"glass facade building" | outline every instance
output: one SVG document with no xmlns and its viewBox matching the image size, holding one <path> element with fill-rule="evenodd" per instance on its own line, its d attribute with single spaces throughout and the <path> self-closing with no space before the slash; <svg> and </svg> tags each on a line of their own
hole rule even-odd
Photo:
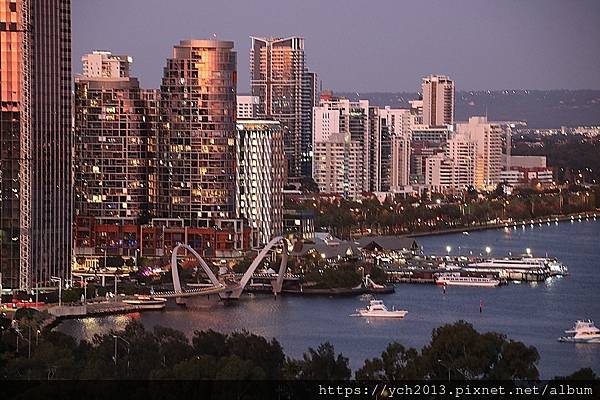
<svg viewBox="0 0 600 400">
<path fill-rule="evenodd" d="M 156 137 L 157 108 L 158 96 L 157 91 L 141 89 L 137 79 L 128 76 L 129 67 L 127 62 L 126 68 L 114 69 L 112 73 L 105 73 L 101 76 L 92 72 L 92 68 L 84 68 L 84 75 L 75 78 L 75 199 L 76 217 L 100 218 L 105 223 L 127 219 L 136 222 L 140 216 L 148 216 L 153 214 L 152 200 L 156 197 L 155 181 Z M 130 59 L 125 56 L 113 56 L 104 52 L 107 61 L 120 61 Z"/>
<path fill-rule="evenodd" d="M 70 272 L 72 254 L 72 159 L 73 137 L 71 115 L 71 55 L 70 0 L 0 0 L 0 217 L 0 265 L 3 287 L 27 289 L 48 285 L 52 276 L 67 278 Z"/>
<path fill-rule="evenodd" d="M 159 133 L 158 178 L 159 214 L 166 218 L 181 218 L 190 226 L 204 226 L 211 220 L 222 218 L 232 218 L 235 214 L 234 198 L 235 188 L 235 151 L 236 85 L 237 81 L 236 54 L 231 41 L 204 40 L 184 40 L 173 48 L 173 57 L 167 60 L 161 85 Z"/>
</svg>

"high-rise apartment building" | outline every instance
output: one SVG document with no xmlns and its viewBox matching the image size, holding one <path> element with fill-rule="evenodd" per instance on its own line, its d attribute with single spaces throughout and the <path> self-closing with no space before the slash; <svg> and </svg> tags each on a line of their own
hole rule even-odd
<svg viewBox="0 0 600 400">
<path fill-rule="evenodd" d="M 435 127 L 454 124 L 455 86 L 454 81 L 447 76 L 437 75 L 430 75 L 422 79 L 422 90 L 423 102 L 422 106 L 423 118 L 423 125 Z"/>
<path fill-rule="evenodd" d="M 123 55 L 114 55 L 108 51 L 92 51 L 94 52 L 84 55 L 81 60 L 83 65 L 83 76 L 90 78 L 126 78 L 130 75 L 129 70 L 133 61 L 132 57 Z"/>
<path fill-rule="evenodd" d="M 500 125 L 488 122 L 486 116 L 470 117 L 468 123 L 456 123 L 457 132 L 466 134 L 471 141 L 475 143 L 476 149 L 475 172 L 473 185 L 478 189 L 485 190 L 492 190 L 501 180 L 500 176 L 503 164 L 502 159 L 502 131 Z"/>
<path fill-rule="evenodd" d="M 409 183 L 412 115 L 409 109 L 393 109 L 388 107 L 378 109 L 378 126 L 380 134 L 371 146 L 377 149 L 375 162 L 378 172 L 376 176 L 375 191 L 386 192 L 392 191 L 393 192 L 402 190 Z"/>
<path fill-rule="evenodd" d="M 75 202 L 76 218 L 92 218 L 101 219 L 103 223 L 120 222 L 125 219 L 136 223 L 139 217 L 153 213 L 151 198 L 156 199 L 156 173 L 155 169 L 157 108 L 158 95 L 156 91 L 141 89 L 137 79 L 129 76 L 131 57 L 113 55 L 109 52 L 95 52 L 81 57 L 84 65 L 83 75 L 75 77 Z"/>
<path fill-rule="evenodd" d="M 0 269 L 3 287 L 26 289 L 48 285 L 52 276 L 64 278 L 69 277 L 72 255 L 72 152 L 73 136 L 71 124 L 71 55 L 70 0 L 0 0 Z"/>
<path fill-rule="evenodd" d="M 237 102 L 236 111 L 237 119 L 255 119 L 258 113 L 259 97 L 255 96 L 243 95 L 236 95 L 236 104 Z"/>
<path fill-rule="evenodd" d="M 285 162 L 283 150 L 283 135 L 279 121 L 257 120 L 238 120 L 236 125 L 237 129 L 236 148 L 236 213 L 239 218 L 245 218 L 252 229 L 252 235 L 251 239 L 253 247 L 260 247 L 265 245 L 275 236 L 283 234 L 283 194 Z"/>
<path fill-rule="evenodd" d="M 301 177 L 310 167 L 302 164 L 310 162 L 309 147 L 312 142 L 312 134 L 310 130 L 311 113 L 316 97 L 316 75 L 308 73 L 305 62 L 304 39 L 296 36 L 284 38 L 265 38 L 251 37 L 250 64 L 251 94 L 260 98 L 257 117 L 280 121 L 284 134 L 284 146 L 287 162 L 287 176 L 292 179 Z"/>
<path fill-rule="evenodd" d="M 370 147 L 373 134 L 370 123 L 370 114 L 374 113 L 370 109 L 368 100 L 351 101 L 343 98 L 328 96 L 321 98 L 320 106 L 313 109 L 313 130 L 314 134 L 313 151 L 313 178 L 319 187 L 321 191 L 328 193 L 338 193 L 350 198 L 357 198 L 362 192 L 370 191 L 370 180 L 372 167 L 371 162 L 372 151 Z"/>
<path fill-rule="evenodd" d="M 452 134 L 452 126 L 436 127 L 431 127 L 423 125 L 412 125 L 411 130 L 410 177 L 410 183 L 425 184 L 426 161 L 427 157 L 443 152 L 443 147 Z"/>
<path fill-rule="evenodd" d="M 475 169 L 475 143 L 465 134 L 455 134 L 445 143 L 443 152 L 438 153 L 425 159 L 425 183 L 433 192 L 458 192 L 474 185 Z"/>
<path fill-rule="evenodd" d="M 173 56 L 167 60 L 162 81 L 160 97 L 159 152 L 158 162 L 159 176 L 159 203 L 162 217 L 182 219 L 191 226 L 203 225 L 216 218 L 232 218 L 235 213 L 234 201 L 235 185 L 235 131 L 236 109 L 236 54 L 231 41 L 204 40 L 183 40 L 173 48 Z"/>
</svg>

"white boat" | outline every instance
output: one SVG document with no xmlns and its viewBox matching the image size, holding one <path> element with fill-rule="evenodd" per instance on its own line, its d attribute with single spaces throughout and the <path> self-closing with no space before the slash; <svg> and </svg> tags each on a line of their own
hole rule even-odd
<svg viewBox="0 0 600 400">
<path fill-rule="evenodd" d="M 126 299 L 122 301 L 125 303 L 134 306 L 139 309 L 146 310 L 157 310 L 164 309 L 166 305 L 167 300 L 166 298 L 150 296 L 143 296 L 139 295 L 132 299 Z"/>
<path fill-rule="evenodd" d="M 477 277 L 461 276 L 458 274 L 440 274 L 436 279 L 436 285 L 443 286 L 445 285 L 450 286 L 467 286 L 490 287 L 500 286 L 500 281 L 496 279 L 481 277 Z"/>
<path fill-rule="evenodd" d="M 403 310 L 389 310 L 384 304 L 382 300 L 370 300 L 369 305 L 365 308 L 356 310 L 356 314 L 352 314 L 355 316 L 369 317 L 384 318 L 404 318 L 409 311 Z"/>
<path fill-rule="evenodd" d="M 568 274 L 568 270 L 566 266 L 554 258 L 542 258 L 536 257 L 524 256 L 520 257 L 494 258 L 468 264 L 465 270 L 470 271 L 477 271 L 496 272 L 501 271 L 512 272 L 535 273 L 547 273 L 551 275 L 564 275 Z"/>
<path fill-rule="evenodd" d="M 595 326 L 592 320 L 577 320 L 575 324 L 572 329 L 564 331 L 570 336 L 564 336 L 557 339 L 561 342 L 588 343 L 600 343 L 600 329 Z"/>
</svg>

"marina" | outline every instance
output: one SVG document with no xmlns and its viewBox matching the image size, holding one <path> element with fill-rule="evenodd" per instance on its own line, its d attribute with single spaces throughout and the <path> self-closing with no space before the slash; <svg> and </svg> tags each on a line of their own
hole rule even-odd
<svg viewBox="0 0 600 400">
<path fill-rule="evenodd" d="M 214 298 L 199 297 L 189 301 L 186 309 L 176 306 L 172 299 L 168 302 L 164 312 L 135 313 L 64 321 L 56 329 L 80 339 L 92 340 L 93 335 L 122 330 L 131 319 L 137 319 L 149 329 L 159 325 L 179 330 L 191 337 L 196 330 L 212 329 L 221 332 L 230 332 L 244 329 L 263 336 L 276 338 L 291 356 L 301 357 L 308 347 L 316 348 L 321 342 L 330 341 L 338 352 L 349 358 L 353 369 L 359 368 L 366 359 L 379 355 L 391 341 L 398 341 L 406 347 L 420 348 L 430 341 L 432 330 L 443 324 L 465 319 L 481 332 L 497 332 L 536 348 L 540 355 L 538 368 L 543 379 L 571 373 L 577 369 L 588 367 L 600 372 L 600 346 L 581 343 L 561 344 L 556 340 L 575 319 L 598 319 L 600 295 L 597 289 L 600 285 L 600 249 L 597 245 L 600 234 L 600 223 L 592 221 L 576 222 L 508 231 L 501 229 L 418 238 L 426 252 L 444 254 L 448 245 L 464 254 L 485 252 L 486 245 L 491 247 L 490 257 L 499 258 L 507 257 L 509 252 L 520 254 L 530 247 L 533 254 L 550 254 L 569 267 L 569 275 L 550 277 L 540 282 L 515 282 L 499 288 L 448 286 L 444 295 L 442 288 L 432 284 L 396 284 L 394 293 L 376 295 L 387 304 L 400 305 L 409 312 L 400 322 L 384 318 L 356 318 L 348 317 L 358 308 L 364 308 L 368 303 L 358 295 L 342 296 L 291 296 L 285 293 L 274 300 L 273 295 L 247 294 L 237 303 L 225 304 Z"/>
</svg>

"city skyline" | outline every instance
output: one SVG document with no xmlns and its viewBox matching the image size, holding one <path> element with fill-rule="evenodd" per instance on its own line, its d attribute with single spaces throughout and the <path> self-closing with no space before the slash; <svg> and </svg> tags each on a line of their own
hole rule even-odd
<svg viewBox="0 0 600 400">
<path fill-rule="evenodd" d="M 133 68 L 143 87 L 158 87 L 162 70 L 157 67 L 169 53 L 171 43 L 184 38 L 214 38 L 233 41 L 240 56 L 238 89 L 241 94 L 250 91 L 248 57 L 251 43 L 250 36 L 300 36 L 305 37 L 307 64 L 318 73 L 324 87 L 337 91 L 406 92 L 419 91 L 418 78 L 430 74 L 447 74 L 459 83 L 458 90 L 545 89 L 600 89 L 600 79 L 595 72 L 600 68 L 600 55 L 589 51 L 600 36 L 600 28 L 593 20 L 600 12 L 600 3 L 579 1 L 566 7 L 562 1 L 545 2 L 509 3 L 500 7 L 494 4 L 464 1 L 447 5 L 436 1 L 413 4 L 382 1 L 366 17 L 359 4 L 344 4 L 343 8 L 335 3 L 322 4 L 312 1 L 280 7 L 266 0 L 250 7 L 238 2 L 211 4 L 209 8 L 186 0 L 179 0 L 169 5 L 168 14 L 158 1 L 145 1 L 142 13 L 139 1 L 97 3 L 86 0 L 73 3 L 73 60 L 95 49 L 133 55 Z M 258 29 L 255 20 L 269 21 Z M 105 22 L 111 20 L 113 28 L 107 32 Z M 74 61 L 74 72 L 81 67 Z"/>
</svg>

